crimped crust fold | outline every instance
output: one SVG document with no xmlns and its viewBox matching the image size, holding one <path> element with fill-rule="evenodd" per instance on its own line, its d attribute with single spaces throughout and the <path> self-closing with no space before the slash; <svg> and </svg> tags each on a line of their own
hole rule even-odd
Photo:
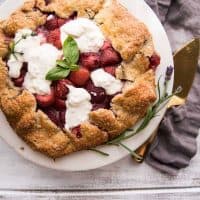
<svg viewBox="0 0 200 200">
<path fill-rule="evenodd" d="M 155 85 L 155 72 L 149 69 L 149 58 L 154 52 L 152 38 L 145 25 L 129 14 L 127 10 L 114 0 L 70 0 L 66 1 L 60 0 L 52 0 L 47 5 L 44 0 L 28 0 L 20 9 L 16 11 L 6 20 L 0 22 L 0 106 L 10 124 L 19 136 L 30 145 L 33 149 L 41 152 L 53 158 L 56 158 L 77 151 L 94 147 L 103 144 L 109 140 L 119 135 L 124 131 L 132 126 L 144 116 L 150 104 L 154 102 L 156 98 Z M 122 93 L 115 96 L 112 100 L 111 110 L 104 109 L 100 109 L 90 112 L 89 121 L 81 124 L 80 129 L 81 137 L 77 138 L 72 132 L 64 131 L 55 125 L 42 111 L 38 110 L 35 98 L 31 93 L 26 90 L 22 90 L 14 86 L 8 75 L 6 64 L 3 60 L 6 56 L 8 52 L 8 41 L 6 41 L 6 36 L 13 36 L 19 29 L 28 28 L 34 30 L 45 23 L 47 18 L 47 13 L 55 12 L 59 16 L 65 18 L 71 15 L 76 10 L 79 16 L 87 17 L 95 20 L 104 34 L 112 43 L 114 48 L 121 54 L 123 61 L 121 65 L 117 70 L 117 78 L 127 81 L 127 86 L 123 89 Z"/>
</svg>

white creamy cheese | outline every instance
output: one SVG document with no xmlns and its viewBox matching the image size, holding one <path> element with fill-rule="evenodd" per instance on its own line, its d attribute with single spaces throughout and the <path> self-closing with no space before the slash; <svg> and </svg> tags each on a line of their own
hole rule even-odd
<svg viewBox="0 0 200 200">
<path fill-rule="evenodd" d="M 68 131 L 71 128 L 73 128 L 79 125 L 83 122 L 87 120 L 88 120 L 88 115 L 92 108 L 92 104 L 90 103 L 91 97 L 90 95 L 85 89 L 81 88 L 76 88 L 72 86 L 68 86 L 68 87 L 70 91 L 67 98 L 66 103 L 67 109 L 65 117 L 66 123 L 65 122 L 65 127 Z"/>
<path fill-rule="evenodd" d="M 84 18 L 79 18 L 74 20 L 73 20 L 65 24 L 60 28 L 61 32 L 61 40 L 63 44 L 65 40 L 70 34 L 75 39 L 81 52 L 98 52 L 99 50 L 103 45 L 105 39 L 99 27 L 91 20 Z"/>
<path fill-rule="evenodd" d="M 40 45 L 42 38 L 42 36 L 40 35 L 34 36 L 30 35 L 32 34 L 32 30 L 28 29 L 22 29 L 18 31 L 15 36 L 14 41 L 16 43 L 15 50 L 17 52 L 26 53 L 30 48 L 33 49 L 38 46 Z M 23 39 L 24 35 L 27 38 Z"/>
<path fill-rule="evenodd" d="M 7 63 L 7 64 L 9 68 L 9 73 L 10 77 L 14 78 L 18 78 L 20 75 L 20 71 L 22 67 L 22 65 L 24 61 L 24 57 L 18 53 L 22 53 L 23 54 L 31 48 L 32 48 L 36 47 L 40 45 L 41 36 L 31 36 L 32 32 L 32 30 L 28 29 L 20 29 L 16 34 L 14 39 L 15 45 L 15 52 L 19 52 L 14 54 L 16 55 L 11 55 Z M 23 39 L 23 36 L 26 36 L 26 39 Z"/>
<path fill-rule="evenodd" d="M 101 87 L 105 89 L 107 94 L 110 95 L 116 94 L 116 93 L 121 91 L 123 86 L 123 84 L 122 82 L 111 75 L 103 70 L 104 69 L 97 69 L 91 73 L 91 78 L 93 82 L 96 87 Z"/>
<path fill-rule="evenodd" d="M 23 86 L 31 92 L 33 93 L 42 94 L 46 94 L 50 93 L 50 87 L 51 81 L 47 81 L 45 78 L 49 70 L 56 66 L 56 61 L 61 55 L 60 51 L 52 45 L 50 44 L 41 44 L 43 45 L 34 48 L 28 51 L 24 54 L 24 58 L 25 60 L 28 64 L 28 71 L 25 77 L 24 81 Z"/>
<path fill-rule="evenodd" d="M 20 71 L 22 67 L 24 59 L 23 58 L 20 54 L 16 54 L 15 56 L 13 55 L 11 55 L 7 63 L 7 64 L 9 68 L 9 76 L 13 78 L 18 78 L 20 75 Z"/>
<path fill-rule="evenodd" d="M 54 15 L 52 14 L 47 17 L 47 21 L 52 20 L 50 19 L 54 19 Z"/>
<path fill-rule="evenodd" d="M 24 62 L 28 62 L 28 71 L 26 75 L 24 80 L 23 87 L 33 93 L 41 94 L 46 94 L 50 93 L 50 87 L 51 81 L 44 80 L 48 71 L 53 68 L 56 64 L 56 60 L 61 56 L 61 52 L 57 48 L 50 44 L 41 44 L 43 38 L 41 35 L 35 36 L 32 35 L 32 30 L 28 29 L 22 29 L 17 32 L 14 39 L 15 45 L 16 56 L 11 55 L 8 61 L 9 73 L 10 77 L 14 78 L 18 78 L 20 75 L 20 71 Z M 21 55 L 17 53 L 23 53 Z"/>
</svg>

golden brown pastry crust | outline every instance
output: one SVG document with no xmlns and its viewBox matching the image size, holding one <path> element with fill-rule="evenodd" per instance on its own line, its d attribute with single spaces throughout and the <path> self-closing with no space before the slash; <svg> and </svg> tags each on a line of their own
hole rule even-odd
<svg viewBox="0 0 200 200">
<path fill-rule="evenodd" d="M 148 70 L 149 62 L 148 58 L 153 54 L 154 50 L 152 38 L 145 25 L 129 14 L 127 10 L 114 0 L 70 0 L 66 1 L 60 0 L 51 0 L 47 6 L 44 0 L 28 0 L 20 9 L 15 12 L 6 20 L 0 22 L 0 106 L 10 124 L 19 136 L 29 144 L 32 148 L 49 156 L 55 158 L 80 150 L 91 148 L 104 143 L 110 139 L 114 138 L 133 125 L 144 116 L 149 105 L 156 100 L 155 85 L 155 74 L 152 70 Z M 6 35 L 13 36 L 17 30 L 25 27 L 33 29 L 45 23 L 47 15 L 43 13 L 54 12 L 61 17 L 68 17 L 74 10 L 78 11 L 78 15 L 94 19 L 97 23 L 105 35 L 112 43 L 115 49 L 121 54 L 123 61 L 117 72 L 117 78 L 129 81 L 121 94 L 115 96 L 112 100 L 111 110 L 101 109 L 91 112 L 89 116 L 89 121 L 81 124 L 80 128 L 82 137 L 78 139 L 73 133 L 65 132 L 58 127 L 41 111 L 36 110 L 37 107 L 35 98 L 30 92 L 14 87 L 9 78 L 7 68 L 3 59 L 6 55 L 8 51 L 8 42 L 5 41 Z"/>
</svg>

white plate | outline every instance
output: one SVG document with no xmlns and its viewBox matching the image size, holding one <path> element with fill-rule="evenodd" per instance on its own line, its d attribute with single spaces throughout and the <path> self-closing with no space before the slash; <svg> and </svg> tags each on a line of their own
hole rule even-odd
<svg viewBox="0 0 200 200">
<path fill-rule="evenodd" d="M 11 128 L 2 113 L 0 113 L 0 123 L 1 131 L 0 136 L 12 147 L 21 155 L 26 159 L 31 161 L 42 166 L 58 170 L 71 171 L 80 171 L 93 169 L 101 167 L 110 164 L 119 160 L 128 155 L 128 152 L 120 147 L 110 146 L 105 146 L 97 147 L 101 150 L 106 152 L 110 154 L 110 157 L 105 157 L 94 152 L 88 151 L 83 151 L 72 154 L 59 159 L 55 161 L 39 153 L 34 151 L 21 140 L 15 133 Z M 154 13 L 143 0 L 120 0 L 121 4 L 122 4 L 133 14 L 147 25 L 149 29 L 153 36 L 155 47 L 157 51 L 161 56 L 161 62 L 160 66 L 157 71 L 157 78 L 165 74 L 166 68 L 167 66 L 172 65 L 173 67 L 173 61 L 172 54 L 169 42 L 166 33 L 163 28 L 159 20 Z M 165 109 L 163 109 L 158 117 L 154 118 L 151 122 L 146 129 L 139 134 L 125 142 L 133 150 L 134 150 L 147 140 L 153 132 L 158 125 L 161 120 L 164 113 Z M 14 1 L 12 0 L 6 0 L 4 4 L 1 5 L 0 10 L 0 18 L 5 18 L 20 5 L 25 1 L 23 0 Z M 173 78 L 169 85 L 169 92 L 171 92 L 173 83 Z M 21 150 L 21 147 L 24 147 L 24 150 Z"/>
</svg>

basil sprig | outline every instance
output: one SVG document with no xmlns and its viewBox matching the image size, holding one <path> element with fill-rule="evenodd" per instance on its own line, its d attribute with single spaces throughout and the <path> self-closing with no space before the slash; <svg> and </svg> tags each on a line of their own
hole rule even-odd
<svg viewBox="0 0 200 200">
<path fill-rule="evenodd" d="M 59 80 L 65 78 L 69 75 L 71 71 L 75 71 L 79 69 L 79 67 L 77 64 L 80 55 L 77 43 L 76 42 L 71 36 L 68 36 L 63 45 L 63 51 L 64 59 L 62 60 L 57 60 L 56 65 L 56 66 L 47 73 L 46 78 L 48 80 Z"/>
</svg>

